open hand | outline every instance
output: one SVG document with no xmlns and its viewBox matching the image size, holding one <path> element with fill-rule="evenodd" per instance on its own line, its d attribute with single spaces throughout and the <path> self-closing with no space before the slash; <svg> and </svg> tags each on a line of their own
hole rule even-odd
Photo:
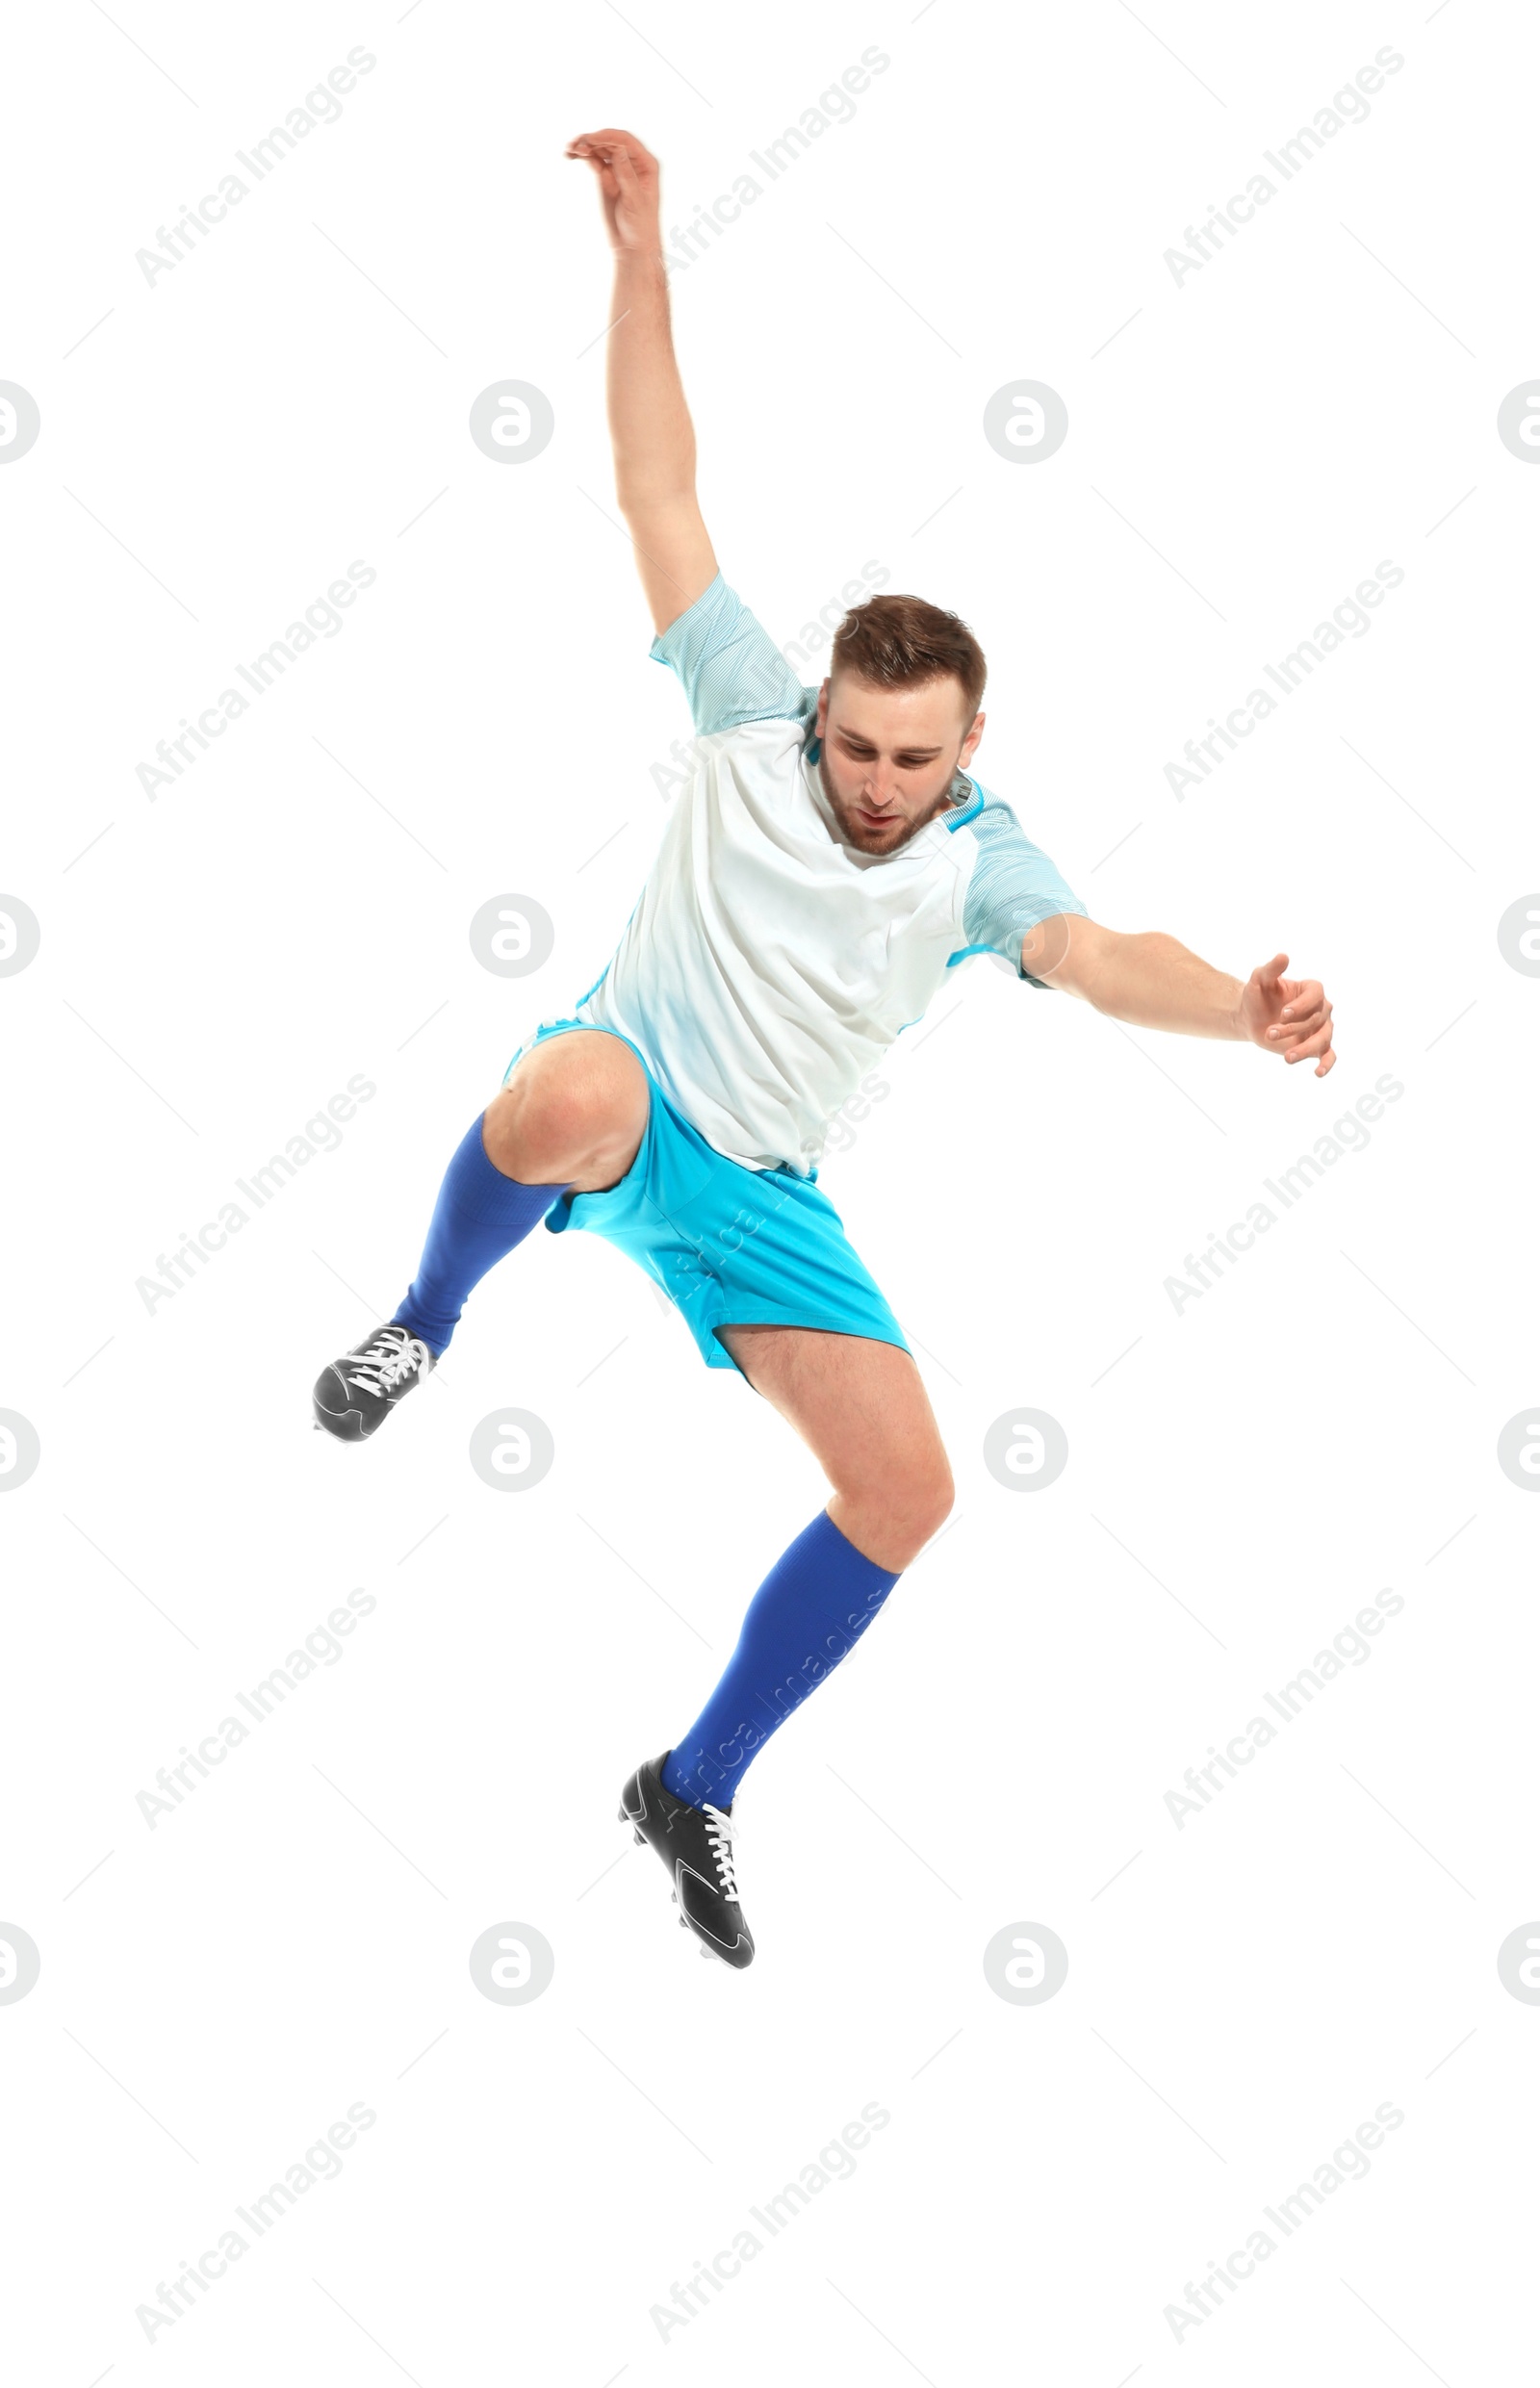
<svg viewBox="0 0 1540 2388">
<path fill-rule="evenodd" d="M 1280 1053 L 1291 1064 L 1317 1057 L 1316 1077 L 1326 1076 L 1337 1061 L 1332 1042 L 1332 1008 L 1320 982 L 1292 980 L 1281 976 L 1288 966 L 1289 955 L 1280 953 L 1253 971 L 1242 991 L 1238 1014 L 1245 1036 L 1267 1050 Z"/>
<path fill-rule="evenodd" d="M 607 128 L 574 138 L 564 153 L 568 158 L 587 160 L 598 175 L 603 206 L 613 249 L 648 251 L 659 247 L 658 221 L 660 182 L 658 162 L 634 136 L 619 128 Z"/>
</svg>

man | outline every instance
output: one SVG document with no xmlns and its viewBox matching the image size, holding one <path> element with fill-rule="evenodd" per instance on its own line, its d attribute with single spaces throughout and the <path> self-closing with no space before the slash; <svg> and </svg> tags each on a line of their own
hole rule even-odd
<svg viewBox="0 0 1540 2388">
<path fill-rule="evenodd" d="M 951 1508 L 952 1478 L 924 1387 L 899 1325 L 814 1181 L 827 1129 L 877 1058 L 968 955 L 1000 953 L 1024 979 L 1142 1026 L 1247 1041 L 1331 1069 L 1331 1012 L 1319 983 L 1286 980 L 1283 953 L 1238 983 L 1161 934 L 1122 935 L 1096 925 L 1007 808 L 967 774 L 983 733 L 984 655 L 960 619 L 912 596 L 876 595 L 844 617 L 822 688 L 807 690 L 723 579 L 696 501 L 694 436 L 672 348 L 654 158 L 629 133 L 611 129 L 578 138 L 566 153 L 595 169 L 616 264 L 606 386 L 618 494 L 657 634 L 651 651 L 682 680 L 698 732 L 688 785 L 677 798 L 654 865 L 608 965 L 569 1014 L 541 1021 L 449 1166 L 416 1280 L 391 1322 L 323 1372 L 313 1396 L 319 1424 L 345 1440 L 370 1436 L 436 1363 L 475 1283 L 539 1221 L 604 1234 L 645 1268 L 680 1307 L 708 1366 L 737 1369 L 810 1445 L 834 1497 L 777 1563 L 751 1602 L 733 1656 L 692 1725 L 625 1784 L 620 1813 L 668 1865 L 680 1918 L 706 1952 L 742 1968 L 755 1954 L 734 1874 L 732 1806 L 741 1776 L 767 1737 L 849 1650 Z"/>
</svg>

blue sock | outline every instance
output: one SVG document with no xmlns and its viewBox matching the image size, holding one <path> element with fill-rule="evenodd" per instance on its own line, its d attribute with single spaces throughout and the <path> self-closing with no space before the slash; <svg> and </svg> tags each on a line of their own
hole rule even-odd
<svg viewBox="0 0 1540 2388">
<path fill-rule="evenodd" d="M 672 1796 L 695 1807 L 730 1807 L 751 1759 L 778 1727 L 848 1653 L 899 1579 L 861 1553 L 823 1511 L 790 1546 L 759 1587 L 748 1608 L 733 1656 L 701 1715 L 674 1747 L 662 1771 L 661 1781 Z"/>
<path fill-rule="evenodd" d="M 503 1174 L 487 1156 L 482 1138 L 482 1118 L 478 1116 L 454 1154 L 443 1181 L 417 1274 L 394 1317 L 438 1354 L 448 1346 L 472 1288 L 544 1218 L 567 1187 L 526 1185 Z"/>
</svg>

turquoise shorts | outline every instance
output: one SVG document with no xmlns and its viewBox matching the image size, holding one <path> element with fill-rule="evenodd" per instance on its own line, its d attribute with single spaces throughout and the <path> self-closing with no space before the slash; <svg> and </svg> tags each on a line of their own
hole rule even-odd
<svg viewBox="0 0 1540 2388">
<path fill-rule="evenodd" d="M 777 1324 L 874 1339 L 910 1350 L 893 1314 L 846 1237 L 839 1215 L 812 1181 L 783 1169 L 754 1170 L 717 1152 L 670 1103 L 637 1047 L 622 1036 L 644 1068 L 650 1094 L 648 1125 L 630 1169 L 612 1189 L 561 1196 L 544 1220 L 549 1231 L 582 1228 L 604 1237 L 637 1263 L 680 1309 L 708 1367 L 737 1367 L 718 1334 L 723 1325 Z M 533 1042 L 575 1030 L 619 1035 L 574 1018 L 541 1027 Z M 510 1062 L 506 1080 L 528 1045 Z"/>
</svg>

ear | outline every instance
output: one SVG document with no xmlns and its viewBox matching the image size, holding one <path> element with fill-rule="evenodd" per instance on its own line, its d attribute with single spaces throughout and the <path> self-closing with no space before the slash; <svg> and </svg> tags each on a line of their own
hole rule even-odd
<svg viewBox="0 0 1540 2388">
<path fill-rule="evenodd" d="M 825 735 L 832 679 L 827 677 L 821 684 L 819 692 L 815 724 L 815 735 L 821 740 Z"/>
<path fill-rule="evenodd" d="M 986 724 L 986 714 L 981 710 L 976 715 L 960 750 L 959 764 L 966 765 L 980 744 Z"/>
</svg>

